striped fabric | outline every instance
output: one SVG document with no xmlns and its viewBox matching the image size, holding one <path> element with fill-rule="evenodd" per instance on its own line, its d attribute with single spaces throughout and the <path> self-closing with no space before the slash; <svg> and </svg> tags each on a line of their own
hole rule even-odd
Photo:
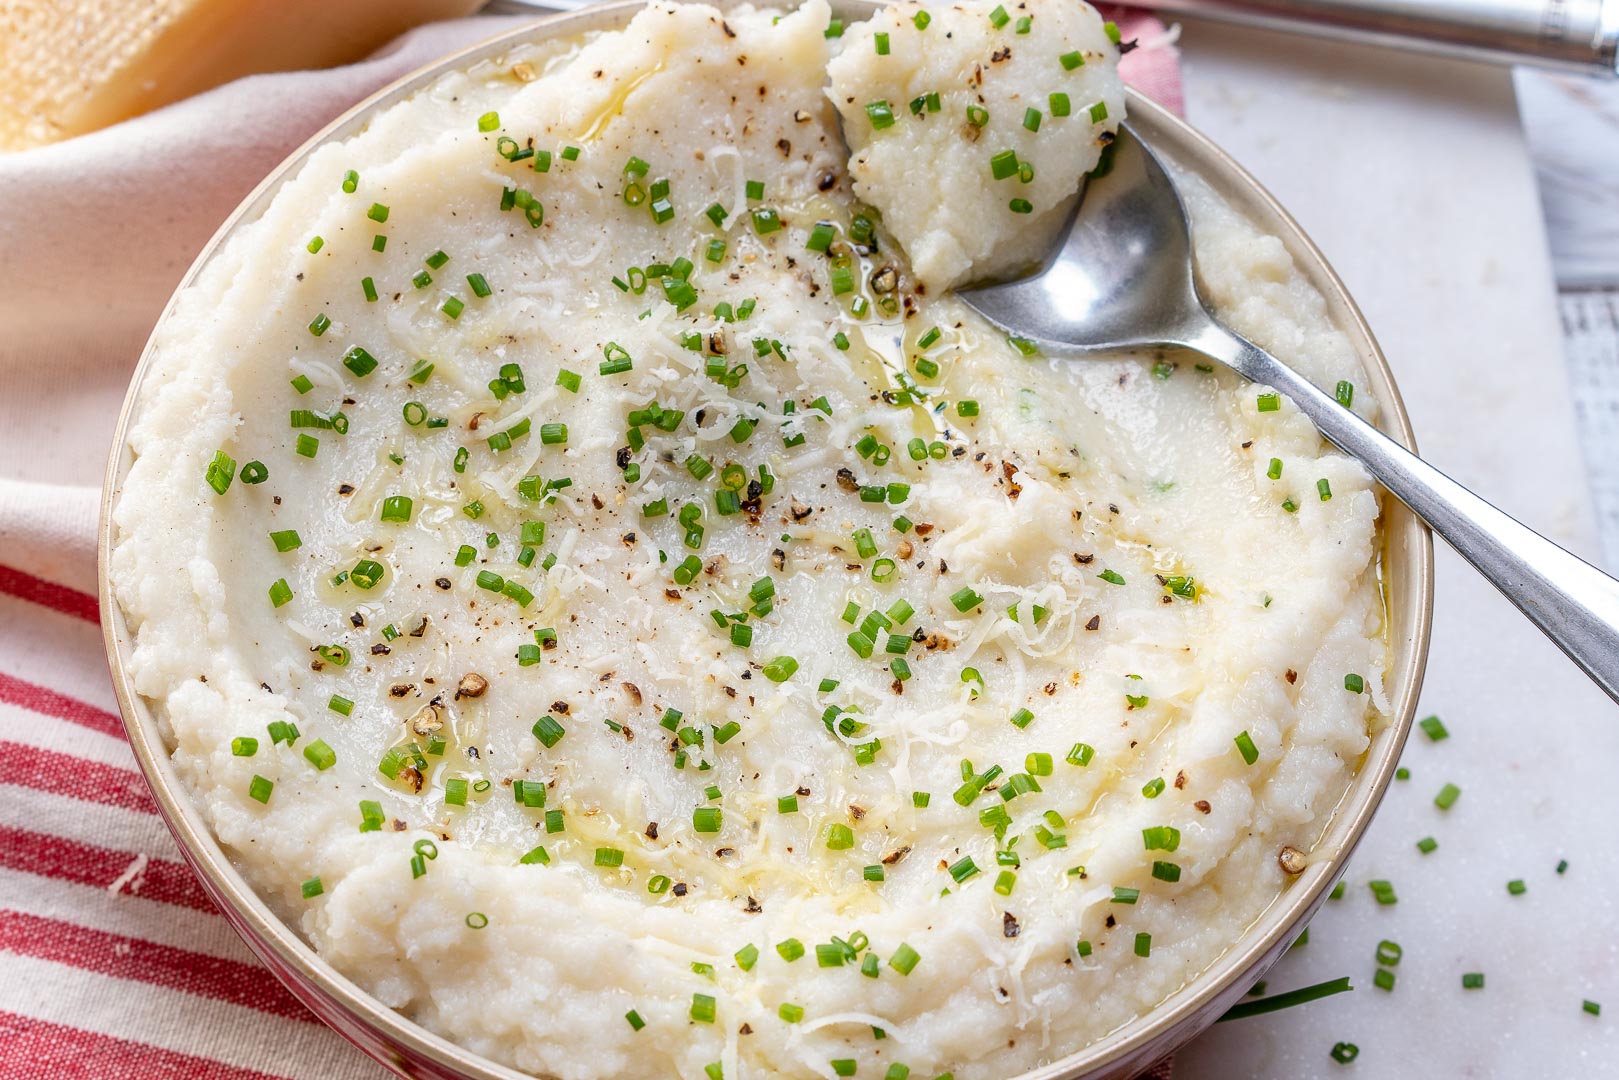
<svg viewBox="0 0 1619 1080">
<path fill-rule="evenodd" d="M 250 1080 L 329 1077 L 335 1080 L 378 1080 L 388 1074 L 318 1022 L 260 967 L 204 894 L 175 848 L 125 742 L 106 672 L 95 597 L 0 564 L 0 816 L 0 1078 Z"/>
<path fill-rule="evenodd" d="M 105 664 L 94 594 L 96 514 L 106 445 L 132 366 L 170 290 L 215 227 L 273 164 L 348 104 L 434 58 L 524 21 L 482 18 L 421 28 L 362 64 L 336 70 L 253 77 L 89 137 L 0 158 L 0 579 L 0 1080 L 378 1080 L 389 1075 L 316 1020 L 260 966 L 208 900 L 181 859 L 125 744 Z M 1175 56 L 1161 23 L 1137 15 L 1120 23 L 1147 45 L 1130 58 L 1130 80 L 1178 109 L 1180 92 Z M 1167 1080 L 1167 1064 L 1150 1075 Z"/>
</svg>

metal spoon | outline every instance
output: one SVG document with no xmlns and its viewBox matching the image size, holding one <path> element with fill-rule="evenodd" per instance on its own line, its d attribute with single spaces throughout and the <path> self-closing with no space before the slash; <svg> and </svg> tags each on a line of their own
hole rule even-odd
<svg viewBox="0 0 1619 1080">
<path fill-rule="evenodd" d="M 1329 441 L 1362 462 L 1370 473 L 1472 564 L 1617 702 L 1619 698 L 1619 582 L 1529 529 L 1412 454 L 1264 350 L 1218 322 L 1196 291 L 1187 218 L 1176 188 L 1157 159 L 1127 125 L 1120 128 L 1110 170 L 1088 181 L 1065 235 L 1039 271 L 1023 279 L 960 291 L 959 296 L 993 323 L 1058 355 L 1164 347 L 1191 349 L 1289 397 Z"/>
</svg>

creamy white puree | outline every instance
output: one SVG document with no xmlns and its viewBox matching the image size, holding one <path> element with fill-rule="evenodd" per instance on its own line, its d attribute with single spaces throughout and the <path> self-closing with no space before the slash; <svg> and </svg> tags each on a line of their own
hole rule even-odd
<svg viewBox="0 0 1619 1080">
<path fill-rule="evenodd" d="M 1376 575 L 1377 501 L 1360 467 L 1330 450 L 1290 404 L 1259 412 L 1261 390 L 1180 357 L 1127 356 L 1076 363 L 1024 356 L 937 286 L 921 292 L 896 236 L 942 285 L 1060 205 L 1107 129 L 1080 112 L 1100 99 L 1116 124 L 1123 107 L 1106 38 L 1089 8 L 1031 0 L 1031 34 L 988 26 L 988 4 L 941 9 L 918 31 L 909 4 L 881 17 L 899 76 L 877 64 L 871 28 L 828 39 L 824 1 L 782 14 L 654 5 L 622 31 L 453 73 L 312 157 L 206 266 L 161 329 L 130 441 L 137 457 L 117 505 L 113 582 L 136 637 L 128 668 L 171 736 L 176 769 L 218 837 L 256 888 L 334 965 L 390 1006 L 491 1059 L 559 1078 L 833 1076 L 832 1060 L 855 1060 L 859 1076 L 1001 1078 L 1072 1052 L 1147 1011 L 1214 961 L 1285 887 L 1277 850 L 1311 847 L 1350 780 L 1376 715 L 1385 652 Z M 1350 347 L 1282 248 L 1184 176 L 1204 282 L 1224 317 L 1325 385 L 1364 381 Z M 854 191 L 827 84 L 828 61 L 846 96 L 893 95 L 897 124 L 874 135 L 848 115 Z M 906 601 L 909 679 L 897 682 L 883 632 L 866 660 L 846 640 L 870 615 Z M 990 126 L 975 143 L 962 135 L 974 54 L 1011 44 L 1007 82 L 983 75 Z M 1022 138 L 1020 102 L 1071 83 L 1073 115 Z M 715 503 L 728 464 L 773 481 L 734 516 Z M 805 247 L 818 220 L 832 222 L 855 289 L 835 296 L 829 256 Z M 218 450 L 270 474 L 217 495 L 203 477 Z M 624 293 L 629 267 L 689 259 L 690 307 L 678 278 Z M 681 584 L 684 504 L 701 506 L 700 571 Z M 1036 168 L 1032 184 L 984 179 L 1003 141 Z M 849 247 L 858 192 L 883 211 L 873 249 Z M 1003 771 L 968 807 L 956 803 L 963 761 Z M 408 741 L 422 749 L 422 786 L 377 764 Z M 631 411 L 681 410 L 628 453 Z M 347 433 L 287 426 L 295 409 L 345 413 Z M 548 172 L 496 152 L 502 135 L 551 154 Z M 935 83 L 944 108 L 921 120 L 899 99 Z M 501 208 L 503 187 L 532 193 L 544 222 Z M 818 967 L 816 945 L 864 944 L 844 966 Z M 1021 185 L 1037 211 L 1013 221 L 997 202 Z M 622 198 L 632 156 L 647 162 L 639 205 Z M 1042 765 L 1039 788 L 1003 801 L 1010 778 Z M 1147 850 L 1143 829 L 1178 829 L 1177 850 Z M 498 399 L 488 385 L 518 364 L 524 388 Z M 666 177 L 673 218 L 659 225 L 649 196 Z M 941 443 L 943 459 L 911 460 L 910 439 Z M 408 521 L 381 520 L 389 496 L 411 499 Z M 480 572 L 518 583 L 514 598 L 478 586 Z M 342 363 L 356 345 L 377 362 L 364 376 Z M 369 590 L 351 578 L 364 559 L 384 568 Z M 994 807 L 1011 817 L 1001 840 L 979 815 Z M 520 805 L 514 781 L 544 792 L 544 808 Z M 780 656 L 799 666 L 779 684 L 763 668 Z M 362 800 L 380 806 L 381 828 L 362 832 Z M 1072 73 L 1057 58 L 1074 48 L 1097 54 Z M 830 705 L 865 726 L 829 732 Z M 297 742 L 272 744 L 268 725 L 291 722 Z M 705 371 L 717 343 L 731 388 Z M 920 406 L 890 403 L 909 384 L 927 394 Z M 456 695 L 469 672 L 488 682 L 479 696 Z M 269 533 L 288 530 L 302 543 L 279 552 Z M 487 440 L 528 421 L 505 451 Z M 673 708 L 688 742 L 659 725 Z"/>
</svg>

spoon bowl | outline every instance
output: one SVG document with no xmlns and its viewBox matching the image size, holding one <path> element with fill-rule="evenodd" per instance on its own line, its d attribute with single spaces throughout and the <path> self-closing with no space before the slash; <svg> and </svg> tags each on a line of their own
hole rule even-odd
<svg viewBox="0 0 1619 1080">
<path fill-rule="evenodd" d="M 996 325 L 1041 345 L 1072 351 L 1097 351 L 1161 344 L 1164 327 L 1181 325 L 1204 313 L 1193 280 L 1188 218 L 1178 193 L 1160 163 L 1127 123 L 1104 153 L 1103 164 L 1086 179 L 1060 237 L 1036 272 L 1016 280 L 980 285 L 957 294 Z"/>
<path fill-rule="evenodd" d="M 1059 356 L 1162 347 L 1191 349 L 1230 367 L 1249 380 L 1279 391 L 1316 424 L 1322 435 L 1362 463 L 1383 486 L 1451 544 L 1615 700 L 1619 702 L 1619 582 L 1516 521 L 1395 442 L 1265 350 L 1223 325 L 1197 293 L 1188 218 L 1171 176 L 1129 125 L 1122 125 L 1107 153 L 1111 163 L 1086 178 L 1065 230 L 1041 268 L 1030 276 L 959 291 L 961 298 L 994 324 Z"/>
</svg>

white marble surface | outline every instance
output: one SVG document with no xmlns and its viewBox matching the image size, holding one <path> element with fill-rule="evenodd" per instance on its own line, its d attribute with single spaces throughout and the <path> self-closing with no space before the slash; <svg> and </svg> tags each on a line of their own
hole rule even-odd
<svg viewBox="0 0 1619 1080">
<path fill-rule="evenodd" d="M 1619 287 L 1619 80 L 1558 76 L 1522 68 L 1515 76 L 1522 117 L 1537 171 L 1557 281 L 1564 290 Z"/>
<path fill-rule="evenodd" d="M 1416 733 L 1405 754 L 1413 779 L 1395 786 L 1349 871 L 1347 894 L 1317 917 L 1307 946 L 1292 951 L 1268 976 L 1271 992 L 1343 975 L 1353 976 L 1357 992 L 1267 1017 L 1219 1025 L 1180 1056 L 1176 1080 L 1450 1077 L 1566 1078 L 1619 1075 L 1619 847 L 1605 833 L 1619 815 L 1617 710 L 1457 557 L 1440 550 L 1432 655 L 1421 715 L 1440 713 L 1452 735 L 1437 745 Z M 1515 514 L 1589 557 L 1595 548 L 1544 229 L 1509 76 L 1504 71 L 1188 22 L 1183 39 L 1190 117 L 1270 187 L 1324 249 L 1361 305 L 1396 369 L 1425 454 Z M 1393 993 L 1373 989 L 1374 949 L 1386 937 L 1405 948 Z M 1375 905 L 1365 883 L 1374 877 L 1392 879 L 1401 900 L 1392 908 Z M 1464 790 L 1449 813 L 1434 808 L 1432 796 L 1449 780 Z M 1327 1054 L 1340 1039 L 1360 1045 L 1357 1062 L 1339 1066 Z M 1484 971 L 1484 990 L 1463 991 L 1460 975 Z M 1581 1011 L 1585 997 L 1608 1006 L 1600 1019 Z M 1431 834 L 1440 848 L 1425 857 L 1413 845 Z M 1527 894 L 1509 897 L 1506 882 L 1525 879 Z"/>
</svg>

